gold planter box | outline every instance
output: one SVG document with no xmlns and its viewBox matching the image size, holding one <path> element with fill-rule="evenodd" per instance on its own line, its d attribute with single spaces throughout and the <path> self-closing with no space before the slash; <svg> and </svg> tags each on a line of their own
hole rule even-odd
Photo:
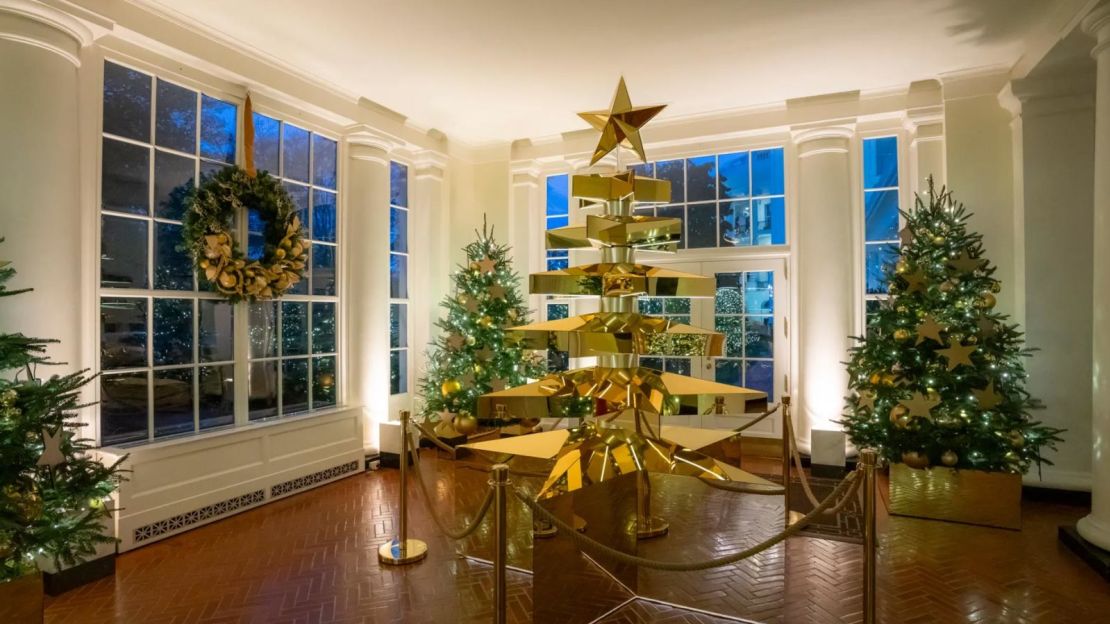
<svg viewBox="0 0 1110 624">
<path fill-rule="evenodd" d="M 902 463 L 892 463 L 890 467 L 889 494 L 891 514 L 1021 530 L 1021 509 L 1022 479 L 1020 474 L 941 467 L 918 469 L 911 468 Z"/>
<path fill-rule="evenodd" d="M 0 582 L 0 622 L 7 624 L 43 624 L 43 579 L 40 571 L 8 582 Z"/>
</svg>

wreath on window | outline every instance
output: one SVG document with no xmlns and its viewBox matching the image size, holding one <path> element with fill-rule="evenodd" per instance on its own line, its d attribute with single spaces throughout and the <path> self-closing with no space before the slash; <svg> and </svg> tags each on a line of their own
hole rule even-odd
<svg viewBox="0 0 1110 624">
<path fill-rule="evenodd" d="M 189 194 L 186 204 L 182 250 L 189 253 L 198 275 L 211 284 L 232 303 L 278 298 L 303 278 L 309 244 L 293 200 L 278 180 L 263 171 L 253 175 L 246 168 L 228 167 L 207 178 Z M 242 251 L 231 231 L 237 217 L 246 210 L 253 210 L 262 219 L 264 244 L 262 255 L 258 260 L 250 260 Z"/>
</svg>

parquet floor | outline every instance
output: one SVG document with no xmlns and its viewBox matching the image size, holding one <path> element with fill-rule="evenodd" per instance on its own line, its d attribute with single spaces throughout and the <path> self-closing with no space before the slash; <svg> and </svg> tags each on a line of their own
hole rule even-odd
<svg viewBox="0 0 1110 624">
<path fill-rule="evenodd" d="M 491 575 L 488 566 L 459 556 L 458 550 L 480 555 L 487 551 L 492 529 L 487 521 L 465 544 L 455 544 L 440 534 L 416 498 L 411 505 L 411 534 L 428 542 L 431 554 L 425 562 L 402 568 L 380 567 L 375 550 L 392 535 L 398 472 L 387 470 L 354 476 L 119 556 L 116 575 L 48 600 L 47 623 L 189 624 L 193 623 L 250 624 L 490 622 Z M 1085 508 L 1027 500 L 1024 507 L 1024 529 L 1018 532 L 880 515 L 879 621 L 912 624 L 970 622 L 1058 623 L 1110 622 L 1110 586 L 1056 541 L 1056 527 L 1085 515 Z M 860 547 L 856 544 L 797 536 L 745 562 L 692 577 L 672 572 L 641 572 L 639 593 L 761 622 L 860 622 Z M 671 535 L 645 544 L 639 554 L 659 558 L 698 557 L 734 551 L 776 532 L 782 502 L 769 497 L 740 496 L 705 488 L 702 494 L 677 493 L 657 508 L 660 514 L 673 519 Z M 483 494 L 487 475 L 452 462 L 434 460 L 432 452 L 424 450 L 425 470 L 437 515 L 457 525 Z M 625 605 L 606 616 L 603 622 L 627 624 L 651 622 L 705 624 L 724 621 L 639 600 Z M 532 609 L 531 575 L 508 572 L 510 622 L 529 622 Z M 509 523 L 519 528 L 510 545 L 510 563 L 530 568 L 529 515 L 513 503 Z M 746 469 L 771 473 L 774 462 L 745 461 Z"/>
</svg>

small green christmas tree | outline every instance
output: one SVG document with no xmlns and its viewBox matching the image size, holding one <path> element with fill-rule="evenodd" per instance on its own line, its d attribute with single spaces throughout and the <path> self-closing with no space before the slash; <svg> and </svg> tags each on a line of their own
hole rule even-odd
<svg viewBox="0 0 1110 624">
<path fill-rule="evenodd" d="M 441 304 L 447 314 L 436 323 L 441 332 L 429 349 L 427 355 L 428 368 L 419 383 L 424 416 L 434 418 L 442 411 L 470 417 L 476 415 L 477 398 L 482 394 L 520 385 L 545 373 L 544 361 L 507 333 L 506 328 L 527 324 L 528 311 L 518 285 L 520 280 L 511 266 L 508 246 L 500 244 L 493 238 L 493 229 L 484 225 L 476 240 L 465 247 L 468 265 L 460 265 L 453 275 L 454 294 L 444 298 Z M 493 425 L 509 424 L 490 421 L 480 424 Z"/>
<path fill-rule="evenodd" d="M 1002 315 L 993 310 L 1001 283 L 993 277 L 995 270 L 983 256 L 982 235 L 967 232 L 968 213 L 943 189 L 937 194 L 930 179 L 927 204 L 918 196 L 915 209 L 906 214 L 897 263 L 887 269 L 890 299 L 869 319 L 867 334 L 852 351 L 848 365 L 850 390 L 843 424 L 857 447 L 876 447 L 889 460 L 919 468 L 931 464 L 986 470 L 1025 473 L 1033 463 L 1049 463 L 1041 453 L 1045 447 L 1053 448 L 1061 431 L 1032 420 L 1029 411 L 1041 405 L 1025 391 L 1026 374 L 1023 361 L 1031 352 L 1023 347 L 1023 334 Z"/>
<path fill-rule="evenodd" d="M 94 554 L 98 544 L 116 542 L 113 537 L 103 535 L 103 522 L 113 511 L 106 503 L 118 484 L 119 462 L 107 467 L 91 457 L 92 442 L 75 436 L 82 424 L 73 418 L 80 407 L 80 391 L 90 380 L 83 371 L 42 380 L 35 379 L 37 365 L 53 364 L 44 356 L 46 344 L 54 341 L 27 337 L 18 333 L 2 333 L 0 337 L 0 369 L 14 372 L 10 377 L 0 379 L 0 564 L 0 582 L 11 580 L 36 570 L 41 561 L 50 561 L 58 569 L 73 565 Z M 0 267 L 0 297 L 17 295 L 28 290 L 8 291 L 6 284 L 16 272 L 4 263 Z"/>
</svg>

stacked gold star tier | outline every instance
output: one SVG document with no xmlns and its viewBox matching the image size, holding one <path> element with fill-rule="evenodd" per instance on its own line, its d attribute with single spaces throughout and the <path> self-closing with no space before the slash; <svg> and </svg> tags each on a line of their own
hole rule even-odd
<svg viewBox="0 0 1110 624">
<path fill-rule="evenodd" d="M 567 319 L 543 322 L 512 328 L 518 338 L 534 348 L 567 351 L 571 357 L 597 357 L 596 366 L 551 374 L 532 384 L 482 395 L 477 408 L 482 419 L 499 413 L 532 424 L 545 417 L 580 418 L 573 428 L 467 445 L 489 454 L 505 456 L 522 455 L 556 460 L 554 467 L 539 497 L 552 497 L 618 476 L 642 471 L 690 475 L 707 479 L 763 481 L 696 451 L 731 436 L 733 432 L 666 425 L 667 416 L 704 414 L 718 396 L 755 409 L 766 405 L 766 393 L 638 366 L 640 355 L 710 357 L 722 355 L 722 334 L 638 313 L 637 297 L 714 297 L 716 284 L 712 278 L 636 263 L 635 250 L 674 251 L 681 237 L 682 219 L 633 215 L 633 205 L 670 203 L 671 191 L 669 181 L 637 176 L 632 170 L 610 174 L 573 175 L 570 193 L 589 214 L 584 226 L 570 226 L 547 231 L 548 249 L 600 249 L 600 262 L 530 275 L 530 293 L 547 295 L 599 297 L 599 311 Z M 580 114 L 603 133 L 591 165 L 623 143 L 646 160 L 638 129 L 664 107 L 632 107 L 622 78 L 611 110 Z M 580 414 L 584 404 L 590 414 Z"/>
</svg>

